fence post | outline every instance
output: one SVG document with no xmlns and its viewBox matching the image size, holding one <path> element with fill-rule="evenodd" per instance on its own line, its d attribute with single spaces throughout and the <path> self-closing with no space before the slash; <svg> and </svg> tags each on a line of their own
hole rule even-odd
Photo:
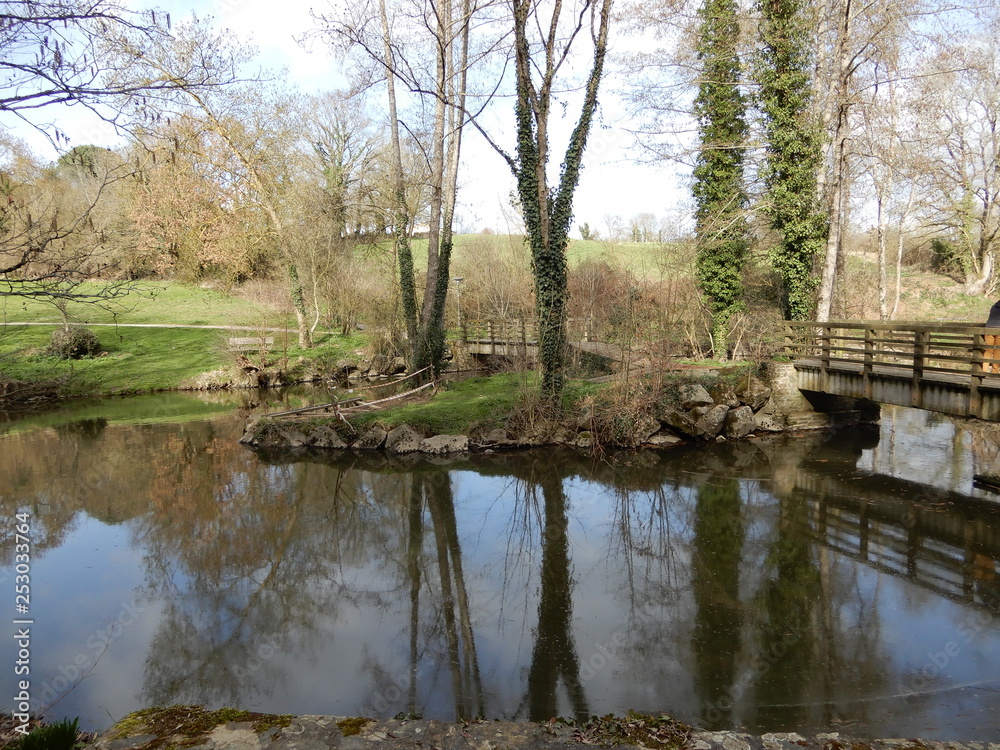
<svg viewBox="0 0 1000 750">
<path fill-rule="evenodd" d="M 491 355 L 496 355 L 496 343 L 494 335 L 494 322 L 490 319 L 487 323 L 487 335 L 490 342 L 491 351 Z"/>
<path fill-rule="evenodd" d="M 926 329 L 914 331 L 913 365 L 911 387 L 911 405 L 915 408 L 922 408 L 922 386 L 923 374 L 926 363 L 927 347 L 929 340 L 930 332 Z"/>
<path fill-rule="evenodd" d="M 828 326 L 820 327 L 821 371 L 824 387 L 828 387 L 829 373 L 829 369 L 831 357 L 831 349 L 832 327 Z"/>
<path fill-rule="evenodd" d="M 876 337 L 877 333 L 875 329 L 866 329 L 865 334 L 863 376 L 863 386 L 865 398 L 871 400 L 873 393 L 873 385 L 872 380 L 875 346 L 874 341 Z"/>
<path fill-rule="evenodd" d="M 985 349 L 986 343 L 984 334 L 976 333 L 973 337 L 973 354 L 970 366 L 969 398 L 967 408 L 967 415 L 982 418 L 982 400 L 980 389 L 989 366 L 984 363 Z"/>
</svg>

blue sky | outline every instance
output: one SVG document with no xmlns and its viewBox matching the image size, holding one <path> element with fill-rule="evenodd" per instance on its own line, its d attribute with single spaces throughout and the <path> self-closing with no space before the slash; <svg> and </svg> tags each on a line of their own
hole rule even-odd
<svg viewBox="0 0 1000 750">
<path fill-rule="evenodd" d="M 626 221 L 641 212 L 668 218 L 676 227 L 686 224 L 688 195 L 683 179 L 672 165 L 644 166 L 632 162 L 632 136 L 617 124 L 619 116 L 610 93 L 617 86 L 612 74 L 606 79 L 599 125 L 592 132 L 577 198 L 574 227 L 585 222 L 604 235 L 608 217 L 616 216 Z M 154 3 L 132 0 L 129 4 L 136 9 L 153 6 L 169 12 L 174 23 L 191 13 L 213 17 L 220 28 L 229 28 L 242 40 L 259 48 L 259 65 L 271 69 L 286 68 L 290 82 L 303 92 L 314 93 L 345 85 L 340 63 L 318 39 L 303 46 L 299 41 L 314 25 L 310 11 L 331 12 L 328 1 L 285 0 L 279 4 L 266 0 L 213 0 L 209 3 L 192 0 L 166 0 Z M 470 127 L 463 148 L 464 162 L 461 174 L 459 231 L 477 231 L 488 228 L 503 232 L 513 230 L 509 196 L 515 184 L 506 165 Z M 46 113 L 71 137 L 71 146 L 87 143 L 112 146 L 121 141 L 119 136 L 80 106 L 67 111 Z M 18 134 L 46 159 L 58 155 L 40 134 L 18 129 Z M 553 138 L 553 162 L 560 161 L 561 144 Z"/>
</svg>

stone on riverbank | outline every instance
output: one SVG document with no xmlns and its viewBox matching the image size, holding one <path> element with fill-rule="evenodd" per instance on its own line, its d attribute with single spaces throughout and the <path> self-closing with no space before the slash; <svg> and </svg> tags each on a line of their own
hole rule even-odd
<svg viewBox="0 0 1000 750">
<path fill-rule="evenodd" d="M 834 733 L 823 733 L 810 737 L 792 733 L 770 733 L 758 736 L 734 731 L 708 731 L 686 726 L 667 717 L 645 717 L 632 715 L 622 718 L 606 717 L 582 723 L 554 719 L 546 723 L 480 720 L 459 722 L 398 719 L 375 720 L 358 717 L 311 716 L 275 717 L 282 720 L 269 726 L 251 720 L 223 723 L 196 733 L 179 728 L 172 733 L 150 734 L 142 724 L 124 732 L 116 726 L 103 734 L 90 746 L 94 750 L 151 750 L 155 748 L 181 746 L 212 750 L 446 750 L 490 749 L 517 750 L 557 750 L 584 745 L 627 748 L 654 747 L 664 750 L 855 750 L 1000 750 L 996 742 L 967 743 L 906 739 L 858 739 Z"/>
<path fill-rule="evenodd" d="M 555 419 L 538 418 L 530 421 L 513 419 L 507 427 L 496 428 L 484 435 L 473 430 L 472 436 L 428 436 L 405 424 L 391 429 L 374 425 L 349 447 L 363 451 L 382 450 L 391 454 L 451 455 L 468 451 L 567 445 L 584 450 L 615 448 L 666 447 L 685 441 L 737 440 L 756 435 L 794 430 L 821 429 L 842 424 L 877 421 L 878 405 L 848 399 L 828 413 L 815 411 L 797 389 L 793 364 L 774 363 L 770 366 L 772 386 L 753 376 L 742 378 L 737 386 L 726 382 L 710 383 L 710 388 L 694 381 L 666 387 L 637 402 L 635 410 L 623 414 L 618 404 L 600 409 L 594 399 L 585 400 L 577 413 Z M 340 442 L 334 434 L 345 428 L 339 423 L 293 422 L 262 419 L 249 423 L 241 442 L 264 448 L 341 448 L 351 439 L 340 432 Z"/>
</svg>

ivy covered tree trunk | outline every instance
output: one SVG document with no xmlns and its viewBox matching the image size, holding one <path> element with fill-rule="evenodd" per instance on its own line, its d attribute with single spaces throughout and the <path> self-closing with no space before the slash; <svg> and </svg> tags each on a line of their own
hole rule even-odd
<svg viewBox="0 0 1000 750">
<path fill-rule="evenodd" d="M 418 301 L 413 259 L 409 235 L 411 212 L 407 206 L 399 122 L 396 103 L 395 80 L 399 76 L 406 82 L 405 74 L 398 69 L 385 0 L 380 0 L 380 11 L 389 102 L 395 190 L 395 245 L 398 261 L 402 306 L 409 342 L 411 370 L 422 370 L 429 367 L 432 373 L 439 369 L 445 354 L 445 311 L 450 279 L 450 263 L 452 244 L 452 225 L 456 200 L 459 157 L 464 123 L 467 72 L 469 65 L 469 34 L 474 9 L 468 0 L 459 5 L 451 0 L 442 0 L 435 15 L 437 26 L 429 31 L 434 35 L 436 54 L 434 85 L 435 112 L 431 141 L 426 151 L 429 155 L 430 209 L 426 278 L 422 302 Z"/>
<path fill-rule="evenodd" d="M 771 250 L 772 262 L 782 281 L 782 312 L 788 320 L 806 320 L 812 316 L 817 279 L 814 268 L 816 255 L 826 246 L 827 219 L 819 209 L 817 197 L 817 175 L 821 165 L 819 128 L 809 119 L 812 94 L 808 37 L 803 24 L 808 15 L 799 0 L 762 0 L 760 28 L 762 48 L 756 68 L 759 102 L 764 115 L 766 158 L 762 173 L 767 190 L 764 199 L 764 209 L 772 228 L 781 234 L 780 242 Z"/>
<path fill-rule="evenodd" d="M 303 348 L 311 348 L 313 343 L 311 331 L 308 321 L 302 284 L 295 264 L 289 264 L 287 269 L 289 280 L 290 295 L 296 315 L 297 323 L 299 346 Z"/>
<path fill-rule="evenodd" d="M 743 270 L 749 246 L 749 230 L 745 212 L 747 201 L 744 185 L 743 168 L 747 127 L 745 119 L 746 102 L 739 88 L 741 69 L 738 55 L 739 31 L 738 8 L 736 0 L 704 0 L 698 52 L 701 63 L 701 80 L 693 108 L 699 124 L 700 147 L 694 171 L 693 194 L 696 202 L 697 276 L 699 287 L 711 311 L 714 355 L 721 359 L 728 359 L 729 321 L 744 306 Z"/>
<path fill-rule="evenodd" d="M 540 8 L 530 0 L 512 0 L 515 51 L 517 145 L 516 158 L 507 158 L 515 177 L 531 252 L 539 330 L 539 361 L 542 376 L 541 391 L 546 400 L 558 405 L 565 384 L 567 356 L 566 314 L 568 294 L 566 253 L 572 219 L 573 196 L 577 187 L 602 75 L 611 15 L 611 0 L 588 0 L 576 11 L 565 39 L 575 39 L 588 18 L 592 18 L 593 62 L 586 86 L 580 114 L 565 151 L 558 185 L 550 190 L 547 179 L 549 117 L 553 90 L 559 66 L 568 50 L 563 47 L 559 36 L 561 4 L 556 4 L 551 19 L 540 19 Z M 540 40 L 529 38 L 535 29 L 549 29 Z"/>
</svg>

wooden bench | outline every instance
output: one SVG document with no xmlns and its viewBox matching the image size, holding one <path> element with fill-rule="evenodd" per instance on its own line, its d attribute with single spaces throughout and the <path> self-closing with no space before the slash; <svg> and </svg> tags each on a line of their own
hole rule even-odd
<svg viewBox="0 0 1000 750">
<path fill-rule="evenodd" d="M 263 350 L 269 350 L 273 345 L 274 341 L 274 337 L 267 337 L 256 336 L 252 337 L 232 337 L 227 339 L 228 348 L 230 352 L 255 352 Z"/>
</svg>

